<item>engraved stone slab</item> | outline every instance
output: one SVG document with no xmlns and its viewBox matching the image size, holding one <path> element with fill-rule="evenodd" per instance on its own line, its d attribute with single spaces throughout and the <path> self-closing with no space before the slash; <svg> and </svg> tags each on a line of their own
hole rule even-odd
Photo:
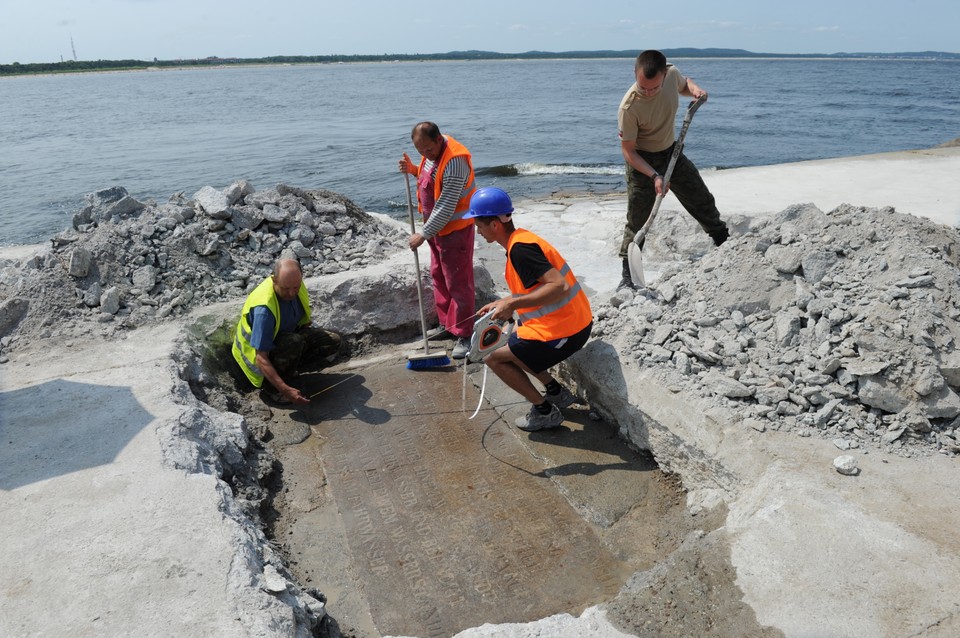
<svg viewBox="0 0 960 638">
<path fill-rule="evenodd" d="M 322 441 L 322 461 L 331 492 L 341 516 L 357 579 L 378 630 L 385 635 L 447 636 L 482 623 L 525 622 L 562 612 L 577 613 L 614 595 L 629 575 L 629 569 L 606 549 L 591 526 L 574 511 L 546 473 L 492 409 L 481 410 L 474 420 L 467 419 L 480 398 L 471 384 L 463 397 L 463 377 L 454 367 L 441 371 L 409 371 L 402 360 L 364 369 L 359 375 L 323 392 L 301 414 Z M 324 374 L 309 377 L 308 395 L 324 388 Z M 336 605 L 328 609 L 336 617 Z"/>
</svg>

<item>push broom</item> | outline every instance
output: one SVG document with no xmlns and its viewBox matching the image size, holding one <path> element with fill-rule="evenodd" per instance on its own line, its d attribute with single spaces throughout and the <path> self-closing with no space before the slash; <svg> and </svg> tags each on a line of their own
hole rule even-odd
<svg viewBox="0 0 960 638">
<path fill-rule="evenodd" d="M 407 369 L 420 370 L 450 365 L 451 361 L 445 352 L 439 353 L 431 353 L 429 347 L 423 297 L 423 288 L 421 278 L 421 274 L 417 249 L 413 249 L 419 308 L 423 340 L 423 353 L 415 352 L 408 355 Z M 411 234 L 416 232 L 409 178 L 409 173 L 404 173 L 405 177 L 408 214 L 411 228 Z"/>
</svg>

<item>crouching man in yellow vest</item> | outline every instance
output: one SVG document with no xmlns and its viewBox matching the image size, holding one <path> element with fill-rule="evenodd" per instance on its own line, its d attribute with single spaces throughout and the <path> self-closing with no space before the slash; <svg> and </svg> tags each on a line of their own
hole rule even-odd
<svg viewBox="0 0 960 638">
<path fill-rule="evenodd" d="M 242 309 L 232 348 L 233 357 L 251 384 L 257 388 L 263 387 L 266 396 L 275 402 L 306 404 L 310 401 L 297 389 L 287 384 L 282 377 L 294 374 L 302 359 L 314 362 L 330 362 L 340 350 L 341 340 L 340 335 L 312 325 L 310 304 L 300 265 L 296 259 L 281 258 L 274 266 L 273 273 L 249 294 Z"/>
<path fill-rule="evenodd" d="M 507 250 L 505 278 L 512 295 L 486 305 L 476 313 L 481 316 L 495 309 L 493 320 L 509 320 L 516 314 L 518 326 L 505 346 L 495 350 L 483 360 L 497 376 L 532 404 L 530 412 L 516 421 L 516 426 L 527 432 L 560 426 L 564 418 L 560 410 L 576 402 L 574 395 L 549 374 L 548 369 L 566 359 L 584 346 L 592 331 L 592 311 L 588 300 L 573 272 L 564 259 L 552 245 L 532 232 L 516 228 L 512 220 L 513 207 L 508 194 L 496 187 L 485 187 L 477 190 L 471 199 L 470 210 L 464 217 L 475 219 L 477 231 L 488 243 L 497 242 Z M 542 395 L 527 375 L 531 375 L 544 385 L 546 393 Z"/>
</svg>

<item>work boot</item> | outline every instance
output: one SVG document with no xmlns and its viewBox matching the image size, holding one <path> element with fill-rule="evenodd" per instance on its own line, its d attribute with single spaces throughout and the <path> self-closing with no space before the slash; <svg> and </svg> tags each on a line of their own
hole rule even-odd
<svg viewBox="0 0 960 638">
<path fill-rule="evenodd" d="M 632 280 L 629 263 L 629 258 L 624 256 L 622 264 L 622 278 L 617 287 L 618 291 L 625 288 L 633 290 L 637 289 Z"/>
<path fill-rule="evenodd" d="M 722 231 L 710 235 L 716 247 L 720 247 L 729 237 L 729 231 L 725 226 Z"/>
<path fill-rule="evenodd" d="M 529 432 L 558 427 L 563 421 L 563 416 L 559 409 L 556 405 L 551 404 L 551 410 L 547 415 L 542 414 L 537 410 L 536 406 L 532 406 L 527 416 L 518 418 L 515 422 L 516 428 Z"/>
</svg>

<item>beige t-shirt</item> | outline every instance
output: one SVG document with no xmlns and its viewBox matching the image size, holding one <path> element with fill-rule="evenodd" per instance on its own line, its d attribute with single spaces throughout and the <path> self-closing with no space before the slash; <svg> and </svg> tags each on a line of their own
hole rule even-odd
<svg viewBox="0 0 960 638">
<path fill-rule="evenodd" d="M 622 98 L 618 113 L 618 124 L 620 139 L 624 141 L 635 140 L 637 151 L 653 152 L 664 151 L 675 142 L 675 118 L 679 103 L 679 92 L 686 86 L 686 80 L 676 67 L 668 65 L 662 89 L 653 96 L 645 96 L 640 93 L 636 81 Z"/>
</svg>

